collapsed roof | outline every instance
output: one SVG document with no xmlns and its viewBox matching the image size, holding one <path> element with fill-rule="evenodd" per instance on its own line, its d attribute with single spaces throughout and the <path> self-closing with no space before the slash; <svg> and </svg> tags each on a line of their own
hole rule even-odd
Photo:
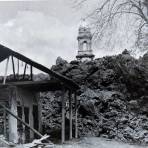
<svg viewBox="0 0 148 148">
<path fill-rule="evenodd" d="M 9 48 L 2 45 L 0 45 L 0 62 L 1 62 L 10 57 L 10 56 L 14 57 L 19 60 L 25 62 L 25 63 L 30 65 L 31 66 L 41 71 L 46 73 L 60 81 L 61 83 L 73 91 L 77 91 L 75 90 L 79 89 L 79 87 L 75 82 L 68 78 L 58 73 L 53 71 L 46 67 L 36 62 L 21 54 L 12 50 Z"/>
</svg>

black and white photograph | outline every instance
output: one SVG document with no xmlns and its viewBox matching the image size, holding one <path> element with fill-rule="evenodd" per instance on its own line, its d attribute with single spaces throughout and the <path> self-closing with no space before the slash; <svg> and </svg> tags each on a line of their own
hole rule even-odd
<svg viewBox="0 0 148 148">
<path fill-rule="evenodd" d="M 0 0 L 0 148 L 148 148 L 148 0 Z"/>
</svg>

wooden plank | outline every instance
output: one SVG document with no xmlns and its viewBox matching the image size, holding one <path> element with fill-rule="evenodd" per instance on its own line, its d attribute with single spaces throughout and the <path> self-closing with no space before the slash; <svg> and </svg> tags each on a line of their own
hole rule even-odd
<svg viewBox="0 0 148 148">
<path fill-rule="evenodd" d="M 1 84 L 0 85 L 0 89 L 5 88 L 7 88 L 9 86 L 15 86 L 23 88 L 30 90 L 36 91 L 36 92 L 51 91 L 62 90 L 62 89 L 64 85 L 57 80 L 47 80 L 45 81 L 23 81 L 11 82 L 7 82 L 5 85 Z M 6 97 L 3 98 L 6 99 Z"/>
<path fill-rule="evenodd" d="M 25 63 L 24 71 L 23 78 L 24 80 L 25 77 L 27 65 L 27 63 Z"/>
<path fill-rule="evenodd" d="M 12 65 L 14 77 L 14 79 L 16 79 L 15 68 L 15 66 L 13 56 L 11 56 L 12 61 Z"/>
<path fill-rule="evenodd" d="M 19 77 L 19 60 L 18 58 L 17 65 L 17 74 Z"/>
<path fill-rule="evenodd" d="M 8 66 L 9 62 L 9 58 L 8 56 L 6 64 L 4 77 L 3 84 L 4 85 L 5 85 L 7 76 Z"/>
<path fill-rule="evenodd" d="M 36 85 L 49 84 L 55 84 L 63 86 L 60 82 L 61 81 L 55 80 L 44 80 L 42 81 L 22 81 L 10 82 L 6 84 L 9 85 L 14 85 L 18 86 L 29 85 Z"/>
<path fill-rule="evenodd" d="M 74 95 L 75 101 L 75 138 L 78 138 L 78 127 L 77 114 L 78 114 L 77 111 L 78 113 L 77 106 L 77 96 L 75 91 Z"/>
<path fill-rule="evenodd" d="M 33 79 L 33 68 L 30 64 L 30 76 L 32 82 Z"/>
<path fill-rule="evenodd" d="M 70 90 L 69 93 L 69 126 L 70 124 L 69 129 L 69 138 L 71 141 L 72 137 L 72 95 Z"/>
<path fill-rule="evenodd" d="M 63 91 L 62 100 L 62 130 L 61 134 L 62 142 L 61 140 L 62 144 L 65 142 L 65 90 Z"/>
</svg>

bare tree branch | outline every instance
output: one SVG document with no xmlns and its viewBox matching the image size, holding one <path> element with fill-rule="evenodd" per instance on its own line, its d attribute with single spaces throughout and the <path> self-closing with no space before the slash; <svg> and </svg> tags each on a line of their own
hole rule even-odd
<svg viewBox="0 0 148 148">
<path fill-rule="evenodd" d="M 98 5 L 95 6 L 97 7 L 93 9 L 91 13 L 86 16 L 86 18 L 91 20 L 93 28 L 95 28 L 94 35 L 96 37 L 99 39 L 103 36 L 106 29 L 107 28 L 111 26 L 119 19 L 123 16 L 128 14 L 134 18 L 135 18 L 135 22 L 137 20 L 139 20 L 139 25 L 137 29 L 137 40 L 140 40 L 143 28 L 145 27 L 143 26 L 148 26 L 148 0 L 102 0 L 98 0 Z M 77 4 L 83 4 L 87 2 L 89 2 L 92 0 L 76 0 L 80 2 Z"/>
</svg>

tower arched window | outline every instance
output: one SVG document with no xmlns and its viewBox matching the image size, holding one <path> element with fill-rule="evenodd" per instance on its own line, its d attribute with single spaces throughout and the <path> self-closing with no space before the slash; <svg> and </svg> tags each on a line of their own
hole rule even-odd
<svg viewBox="0 0 148 148">
<path fill-rule="evenodd" d="M 94 55 L 93 55 L 91 46 L 92 40 L 92 36 L 91 31 L 88 25 L 81 25 L 79 28 L 77 40 L 78 40 L 78 55 L 75 57 L 79 60 L 83 59 L 87 60 L 85 59 L 91 59 L 91 61 L 94 57 Z"/>
<path fill-rule="evenodd" d="M 83 51 L 86 51 L 87 49 L 87 42 L 85 40 L 83 43 Z"/>
</svg>

